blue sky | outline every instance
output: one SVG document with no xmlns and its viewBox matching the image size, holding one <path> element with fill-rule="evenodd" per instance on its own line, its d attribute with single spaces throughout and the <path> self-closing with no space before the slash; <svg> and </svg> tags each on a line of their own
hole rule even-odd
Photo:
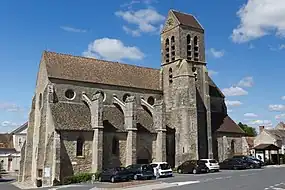
<svg viewBox="0 0 285 190">
<path fill-rule="evenodd" d="M 159 32 L 169 9 L 173 8 L 180 11 L 190 13 L 196 16 L 205 29 L 206 50 L 208 67 L 212 77 L 216 83 L 225 93 L 230 116 L 237 122 L 241 121 L 255 127 L 259 125 L 274 126 L 285 117 L 285 84 L 283 80 L 284 76 L 285 40 L 285 0 L 270 1 L 266 0 L 220 0 L 216 1 L 200 0 L 109 0 L 102 1 L 88 0 L 75 1 L 35 0 L 24 1 L 12 0 L 1 0 L 0 5 L 0 62 L 1 66 L 0 75 L 0 132 L 10 131 L 27 120 L 35 85 L 38 67 L 42 52 L 47 50 L 77 55 L 90 56 L 144 66 L 159 68 L 160 64 L 160 39 Z"/>
</svg>

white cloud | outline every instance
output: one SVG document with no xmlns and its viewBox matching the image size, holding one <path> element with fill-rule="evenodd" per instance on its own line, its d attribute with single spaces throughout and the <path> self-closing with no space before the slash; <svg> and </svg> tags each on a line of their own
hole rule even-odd
<svg viewBox="0 0 285 190">
<path fill-rule="evenodd" d="M 254 113 L 245 113 L 244 116 L 247 117 L 257 117 L 258 115 Z"/>
<path fill-rule="evenodd" d="M 138 30 L 133 30 L 127 27 L 128 26 L 123 26 L 123 30 L 128 34 L 130 34 L 135 37 L 141 36 L 140 31 Z"/>
<path fill-rule="evenodd" d="M 239 81 L 238 86 L 243 87 L 252 87 L 254 83 L 253 78 L 254 77 L 247 77 L 243 78 L 243 79 Z"/>
<path fill-rule="evenodd" d="M 248 0 L 247 3 L 242 6 L 237 13 L 237 15 L 240 19 L 240 23 L 233 31 L 231 37 L 234 42 L 241 43 L 245 42 L 262 37 L 269 34 L 274 32 L 278 36 L 285 36 L 285 0 Z"/>
<path fill-rule="evenodd" d="M 242 105 L 242 102 L 238 101 L 232 101 L 226 100 L 225 102 L 227 106 L 232 107 L 236 107 Z"/>
<path fill-rule="evenodd" d="M 240 87 L 233 87 L 233 86 L 229 88 L 224 88 L 222 91 L 225 96 L 241 96 L 246 95 L 249 93 Z"/>
<path fill-rule="evenodd" d="M 285 113 L 277 115 L 275 117 L 276 120 L 285 119 Z"/>
<path fill-rule="evenodd" d="M 134 46 L 125 46 L 120 40 L 107 38 L 101 38 L 103 39 L 98 39 L 93 42 L 89 44 L 87 51 L 83 52 L 83 55 L 89 57 L 100 57 L 100 58 L 109 60 L 114 61 L 119 61 L 123 59 L 139 60 L 143 59 L 144 55 L 140 50 L 140 49 Z"/>
<path fill-rule="evenodd" d="M 210 77 L 211 77 L 218 74 L 219 73 L 213 70 L 208 70 L 208 73 Z"/>
<path fill-rule="evenodd" d="M 261 125 L 268 126 L 272 126 L 272 124 L 271 120 L 254 120 L 252 121 L 251 121 L 247 124 L 252 125 Z"/>
<path fill-rule="evenodd" d="M 224 50 L 217 50 L 213 48 L 212 49 L 211 47 L 210 52 L 215 58 L 220 58 L 224 56 L 225 52 Z"/>
<path fill-rule="evenodd" d="M 285 96 L 283 96 L 282 95 L 281 100 L 285 100 Z"/>
<path fill-rule="evenodd" d="M 135 25 L 136 29 L 132 29 L 129 27 L 127 27 L 127 32 L 126 29 L 126 25 L 122 28 L 128 33 L 132 34 L 134 33 L 130 31 L 134 31 L 136 34 L 141 33 L 155 33 L 159 31 L 160 29 L 161 22 L 165 20 L 165 17 L 157 12 L 155 9 L 151 8 L 146 8 L 148 9 L 141 9 L 137 11 L 127 10 L 129 11 L 119 11 L 115 12 L 115 15 L 122 18 L 124 20 L 130 24 L 131 24 Z"/>
<path fill-rule="evenodd" d="M 273 105 L 269 105 L 269 110 L 272 111 L 279 111 L 277 112 L 281 111 L 285 111 L 285 105 L 277 104 Z"/>
<path fill-rule="evenodd" d="M 16 127 L 20 125 L 14 122 L 7 121 L 3 121 L 1 124 L 2 127 Z"/>
<path fill-rule="evenodd" d="M 61 26 L 60 28 L 68 32 L 83 33 L 87 32 L 87 30 L 83 29 L 76 28 L 67 26 Z"/>
<path fill-rule="evenodd" d="M 234 111 L 232 109 L 228 109 L 227 111 L 228 113 L 232 113 Z"/>
<path fill-rule="evenodd" d="M 3 110 L 9 112 L 19 112 L 24 111 L 24 108 L 20 106 L 13 103 L 8 103 L 2 102 L 4 103 L 0 103 L 0 110 Z"/>
</svg>

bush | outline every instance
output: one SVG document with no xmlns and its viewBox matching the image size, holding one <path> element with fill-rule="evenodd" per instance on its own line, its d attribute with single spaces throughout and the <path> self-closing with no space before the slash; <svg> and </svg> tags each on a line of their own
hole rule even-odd
<svg viewBox="0 0 285 190">
<path fill-rule="evenodd" d="M 75 174 L 74 176 L 68 176 L 63 179 L 63 183 L 64 185 L 78 183 L 84 182 L 91 181 L 92 177 L 93 174 L 91 173 L 77 173 L 79 174 Z"/>
</svg>

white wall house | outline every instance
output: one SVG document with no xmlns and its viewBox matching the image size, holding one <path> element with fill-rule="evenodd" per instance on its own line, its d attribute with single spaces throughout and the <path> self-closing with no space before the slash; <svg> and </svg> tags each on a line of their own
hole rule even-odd
<svg viewBox="0 0 285 190">
<path fill-rule="evenodd" d="M 0 134 L 0 161 L 2 165 L 2 169 L 3 169 L 8 172 L 14 172 L 19 170 L 20 168 L 20 163 L 21 149 L 26 139 L 26 135 L 28 124 L 29 123 L 25 123 L 10 133 L 8 134 Z"/>
</svg>

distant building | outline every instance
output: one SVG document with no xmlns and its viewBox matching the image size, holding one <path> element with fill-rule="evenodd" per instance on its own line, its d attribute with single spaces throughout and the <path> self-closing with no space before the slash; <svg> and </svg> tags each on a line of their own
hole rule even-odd
<svg viewBox="0 0 285 190">
<path fill-rule="evenodd" d="M 21 149 L 26 139 L 26 132 L 28 125 L 28 123 L 26 123 L 21 126 L 10 133 L 2 134 L 0 134 L 0 161 L 2 165 L 2 169 L 8 172 L 17 172 L 20 168 L 20 163 Z"/>
</svg>

